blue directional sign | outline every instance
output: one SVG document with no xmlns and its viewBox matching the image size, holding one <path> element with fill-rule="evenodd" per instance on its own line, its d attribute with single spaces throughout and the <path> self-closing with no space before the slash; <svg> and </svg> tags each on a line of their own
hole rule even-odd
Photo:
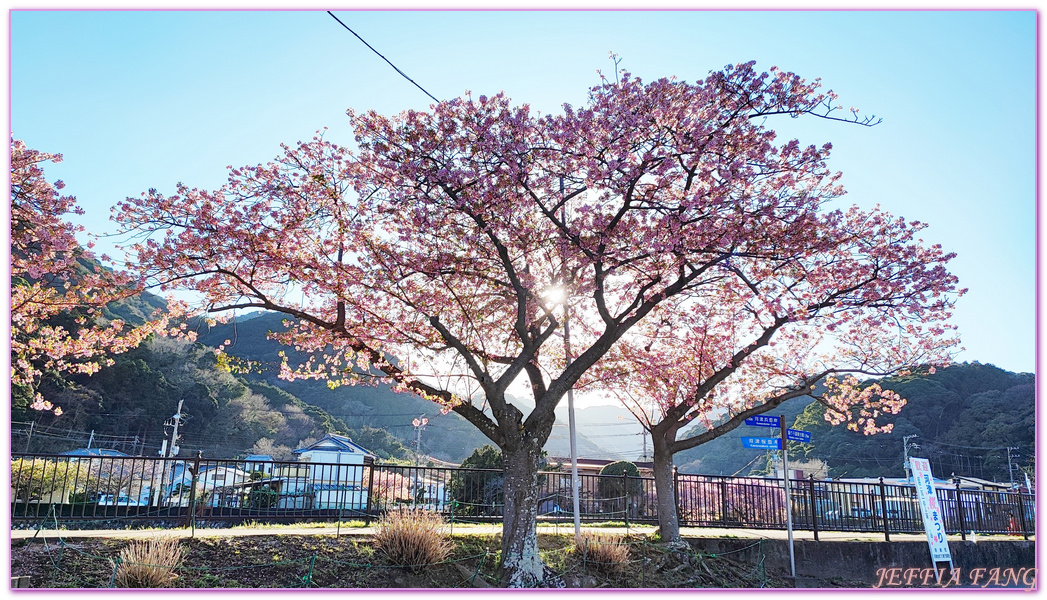
<svg viewBox="0 0 1047 600">
<path fill-rule="evenodd" d="M 781 449 L 781 440 L 777 438 L 749 437 L 740 437 L 744 447 L 754 449 Z"/>
<path fill-rule="evenodd" d="M 772 427 L 781 427 L 780 417 L 776 416 L 760 415 L 746 418 L 744 422 L 745 425 Z"/>
<path fill-rule="evenodd" d="M 811 433 L 809 432 L 799 430 L 787 429 L 787 440 L 805 443 L 809 443 L 811 440 Z"/>
</svg>

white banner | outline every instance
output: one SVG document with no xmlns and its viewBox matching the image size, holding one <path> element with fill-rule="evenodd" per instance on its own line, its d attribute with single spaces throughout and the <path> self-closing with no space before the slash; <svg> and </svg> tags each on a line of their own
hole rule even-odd
<svg viewBox="0 0 1047 600">
<path fill-rule="evenodd" d="M 910 457 L 909 459 L 932 559 L 933 563 L 942 562 L 951 562 L 951 555 L 947 541 L 944 519 L 937 497 L 931 471 L 930 463 L 927 459 Z"/>
</svg>

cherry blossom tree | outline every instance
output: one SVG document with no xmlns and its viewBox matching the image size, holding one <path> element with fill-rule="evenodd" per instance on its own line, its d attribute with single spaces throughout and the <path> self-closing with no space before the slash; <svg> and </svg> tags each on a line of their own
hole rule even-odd
<svg viewBox="0 0 1047 600">
<path fill-rule="evenodd" d="M 28 148 L 24 141 L 11 139 L 11 383 L 29 389 L 34 396 L 30 408 L 61 414 L 61 410 L 33 390 L 44 372 L 93 373 L 111 361 L 106 355 L 125 351 L 136 346 L 149 334 L 163 329 L 167 323 L 166 317 L 133 328 L 121 320 L 106 320 L 101 316 L 105 304 L 137 294 L 142 287 L 129 274 L 106 269 L 96 260 L 90 249 L 77 242 L 75 234 L 83 229 L 66 221 L 70 214 L 84 214 L 72 197 L 58 194 L 64 185 L 61 181 L 47 182 L 41 165 L 61 161 L 61 155 L 44 153 Z"/>
<path fill-rule="evenodd" d="M 354 384 L 377 373 L 403 390 L 414 392 L 464 416 L 498 446 L 504 457 L 503 583 L 518 587 L 545 581 L 536 536 L 538 456 L 553 426 L 555 405 L 636 325 L 687 307 L 686 298 L 711 297 L 730 267 L 752 258 L 804 255 L 842 217 L 822 216 L 823 205 L 843 192 L 825 163 L 830 147 L 802 147 L 796 140 L 778 144 L 766 121 L 773 116 L 816 116 L 853 122 L 817 84 L 775 68 L 760 74 L 748 63 L 726 67 L 693 84 L 664 78 L 646 84 L 624 71 L 592 89 L 587 104 L 552 115 L 537 114 L 527 105 L 513 106 L 504 95 L 457 98 L 393 117 L 350 111 L 358 148 L 355 154 L 318 136 L 290 147 L 271 163 L 231 169 L 228 182 L 216 191 L 181 186 L 171 195 L 152 190 L 120 204 L 116 215 L 128 233 L 141 236 L 135 248 L 142 272 L 154 285 L 196 291 L 204 309 L 218 314 L 245 308 L 281 311 L 294 323 L 275 336 L 318 358 L 283 368 L 283 376 L 327 378 L 332 385 Z M 529 414 L 507 399 L 507 389 L 521 381 L 535 403 Z M 569 316 L 575 354 L 567 361 L 561 336 Z"/>
<path fill-rule="evenodd" d="M 827 420 L 867 434 L 890 431 L 892 426 L 881 422 L 884 416 L 897 414 L 905 402 L 899 395 L 876 384 L 860 385 L 858 378 L 882 377 L 947 364 L 959 340 L 948 322 L 955 298 L 963 292 L 944 266 L 954 256 L 915 238 L 926 225 L 892 217 L 878 210 L 831 211 L 806 224 L 806 246 L 799 252 L 766 251 L 759 255 L 733 256 L 717 265 L 718 279 L 699 294 L 681 295 L 658 306 L 644 323 L 634 327 L 588 375 L 594 384 L 620 399 L 652 435 L 660 536 L 668 541 L 680 540 L 672 467 L 674 454 L 712 440 L 742 424 L 746 418 L 770 411 L 788 399 L 808 395 L 823 403 Z"/>
</svg>

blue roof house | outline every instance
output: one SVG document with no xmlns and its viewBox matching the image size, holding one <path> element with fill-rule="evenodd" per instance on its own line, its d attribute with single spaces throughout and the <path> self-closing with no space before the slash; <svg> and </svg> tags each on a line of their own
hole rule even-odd
<svg viewBox="0 0 1047 600">
<path fill-rule="evenodd" d="M 320 509 L 346 509 L 361 510 L 366 507 L 367 499 L 366 483 L 364 478 L 366 469 L 374 462 L 375 455 L 347 437 L 328 433 L 325 437 L 313 443 L 293 451 L 300 462 L 309 463 L 309 481 L 313 494 L 313 507 Z"/>
</svg>

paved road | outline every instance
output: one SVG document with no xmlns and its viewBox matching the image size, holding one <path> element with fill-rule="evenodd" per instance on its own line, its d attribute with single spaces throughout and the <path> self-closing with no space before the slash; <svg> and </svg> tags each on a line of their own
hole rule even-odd
<svg viewBox="0 0 1047 600">
<path fill-rule="evenodd" d="M 181 536 L 212 537 L 273 535 L 295 536 L 306 535 L 328 535 L 369 536 L 374 532 L 372 527 L 281 527 L 268 528 L 259 527 L 213 528 L 198 528 L 194 530 L 187 528 L 111 530 L 11 530 L 11 540 L 36 538 L 69 540 L 91 538 L 144 538 L 174 534 Z M 682 537 L 764 539 L 787 539 L 787 532 L 774 530 L 693 528 L 681 528 Z M 819 532 L 819 541 L 860 541 L 883 542 L 883 533 L 837 532 Z M 457 524 L 453 528 L 447 527 L 454 535 L 488 535 L 501 533 L 501 524 Z M 620 535 L 628 533 L 633 534 L 653 535 L 657 529 L 653 527 L 610 528 L 601 526 L 600 532 Z M 567 524 L 558 526 L 539 526 L 538 534 L 571 534 L 574 526 Z M 891 541 L 927 541 L 924 534 L 890 534 Z M 978 536 L 977 540 L 1021 540 L 1021 536 L 991 535 Z M 808 531 L 794 532 L 794 540 L 813 540 L 813 534 Z M 960 541 L 960 535 L 950 535 L 949 541 Z M 596 528 L 584 527 L 583 531 Z"/>
</svg>

